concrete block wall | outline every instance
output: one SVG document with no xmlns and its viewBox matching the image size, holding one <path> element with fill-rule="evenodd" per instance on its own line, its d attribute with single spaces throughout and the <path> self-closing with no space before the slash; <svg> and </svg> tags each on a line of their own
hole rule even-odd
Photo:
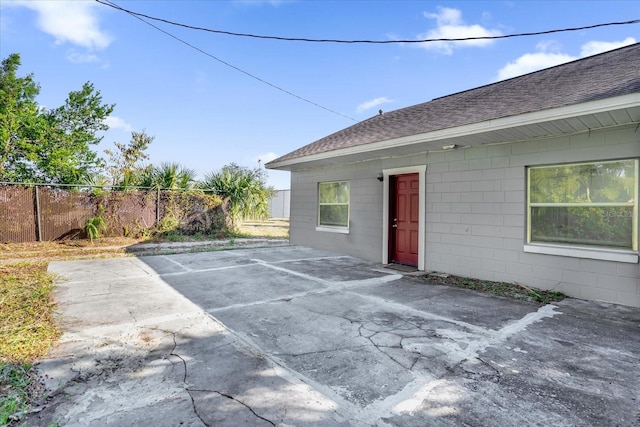
<svg viewBox="0 0 640 427">
<path fill-rule="evenodd" d="M 444 152 L 434 152 L 407 157 L 375 160 L 342 166 L 293 172 L 292 178 L 290 238 L 292 243 L 342 252 L 376 262 L 382 260 L 382 233 L 383 185 L 376 178 L 382 170 L 427 164 L 425 208 L 425 270 L 441 272 L 489 280 L 515 282 L 542 289 L 553 289 L 578 298 L 604 301 L 640 307 L 640 266 L 635 264 L 529 253 L 524 252 L 526 225 L 526 194 L 525 167 L 532 165 L 640 157 L 640 134 L 633 126 L 546 140 L 465 148 Z M 351 184 L 351 206 L 350 231 L 348 235 L 317 231 L 317 182 L 348 179 Z"/>
<path fill-rule="evenodd" d="M 526 237 L 526 166 L 559 163 L 640 157 L 640 135 L 633 126 L 619 129 L 593 132 L 574 136 L 537 141 L 459 149 L 454 152 L 429 153 L 426 183 L 426 250 L 425 269 L 487 280 L 516 282 L 542 289 L 553 289 L 578 298 L 611 302 L 640 307 L 640 266 L 635 264 L 541 254 L 524 253 Z"/>
<path fill-rule="evenodd" d="M 381 170 L 379 161 L 373 161 L 332 168 L 310 170 L 292 173 L 290 231 L 290 241 L 295 244 L 336 251 L 369 260 L 380 261 L 382 248 L 381 226 L 382 222 L 382 201 L 383 187 L 377 176 Z M 349 235 L 315 230 L 318 223 L 318 182 L 348 180 L 350 184 L 350 212 Z"/>
</svg>

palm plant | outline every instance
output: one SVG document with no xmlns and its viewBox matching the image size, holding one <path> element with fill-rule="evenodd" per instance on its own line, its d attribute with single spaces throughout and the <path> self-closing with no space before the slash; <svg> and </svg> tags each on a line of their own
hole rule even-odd
<svg viewBox="0 0 640 427">
<path fill-rule="evenodd" d="M 233 226 L 241 219 L 252 218 L 266 218 L 268 214 L 268 203 L 275 193 L 273 187 L 266 186 L 266 181 L 265 171 L 257 168 L 251 169 L 232 163 L 225 166 L 219 171 L 206 174 L 204 181 L 199 185 L 203 190 L 210 191 L 228 201 Z"/>
<path fill-rule="evenodd" d="M 163 162 L 158 166 L 154 166 L 143 171 L 139 178 L 140 185 L 146 187 L 169 189 L 188 189 L 193 188 L 196 182 L 196 172 L 192 169 L 187 168 L 177 163 L 167 162 Z"/>
</svg>

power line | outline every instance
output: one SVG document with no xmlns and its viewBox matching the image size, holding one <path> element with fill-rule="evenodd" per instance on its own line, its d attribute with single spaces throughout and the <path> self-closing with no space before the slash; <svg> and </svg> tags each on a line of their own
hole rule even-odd
<svg viewBox="0 0 640 427">
<path fill-rule="evenodd" d="M 96 2 L 114 8 L 139 18 L 144 18 L 164 23 L 189 29 L 213 33 L 240 37 L 286 41 L 310 42 L 319 43 L 363 44 L 393 44 L 466 41 L 477 40 L 490 40 L 532 36 L 592 29 L 603 27 L 636 24 L 640 23 L 640 19 L 636 19 L 627 21 L 603 23 L 585 26 L 556 29 L 532 32 L 517 33 L 505 35 L 452 38 L 440 38 L 409 40 L 366 40 L 318 39 L 275 36 L 233 32 L 189 25 L 137 12 L 124 8 L 113 3 L 108 0 L 95 0 Z"/>
<path fill-rule="evenodd" d="M 273 88 L 307 103 L 352 121 L 357 122 L 357 120 L 353 118 L 341 113 L 321 105 L 315 102 L 303 97 L 265 80 L 215 56 L 212 54 L 170 33 L 147 21 L 135 13 L 130 12 L 125 9 L 121 8 L 108 0 L 104 2 L 100 0 L 95 0 L 99 3 L 119 9 L 131 15 L 135 18 L 181 43 L 227 66 Z"/>
</svg>

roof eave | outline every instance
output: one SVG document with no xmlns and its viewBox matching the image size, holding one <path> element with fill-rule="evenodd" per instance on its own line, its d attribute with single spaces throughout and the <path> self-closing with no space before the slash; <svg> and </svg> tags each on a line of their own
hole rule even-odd
<svg viewBox="0 0 640 427">
<path fill-rule="evenodd" d="M 330 163 L 341 163 L 340 158 L 352 157 L 373 152 L 382 152 L 392 149 L 419 145 L 434 150 L 443 146 L 442 141 L 450 141 L 473 135 L 488 134 L 494 133 L 508 129 L 519 128 L 543 123 L 593 115 L 611 111 L 628 109 L 637 112 L 629 116 L 631 120 L 624 124 L 640 122 L 640 92 L 621 96 L 517 115 L 419 134 L 340 149 L 289 159 L 271 161 L 265 165 L 268 169 L 286 170 L 290 171 L 307 167 Z M 564 134 L 562 133 L 550 134 L 536 136 L 546 137 Z M 598 128 L 589 128 L 583 130 L 594 130 Z M 510 142 L 519 142 L 522 140 L 514 140 Z"/>
</svg>

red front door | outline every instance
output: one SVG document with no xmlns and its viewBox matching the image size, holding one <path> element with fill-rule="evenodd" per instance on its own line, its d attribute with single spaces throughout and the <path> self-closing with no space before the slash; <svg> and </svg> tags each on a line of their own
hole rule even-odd
<svg viewBox="0 0 640 427">
<path fill-rule="evenodd" d="M 391 220 L 390 228 L 391 258 L 392 262 L 415 266 L 418 265 L 419 208 L 419 174 L 412 174 L 400 175 L 393 177 L 392 186 L 392 194 L 390 218 Z"/>
</svg>

